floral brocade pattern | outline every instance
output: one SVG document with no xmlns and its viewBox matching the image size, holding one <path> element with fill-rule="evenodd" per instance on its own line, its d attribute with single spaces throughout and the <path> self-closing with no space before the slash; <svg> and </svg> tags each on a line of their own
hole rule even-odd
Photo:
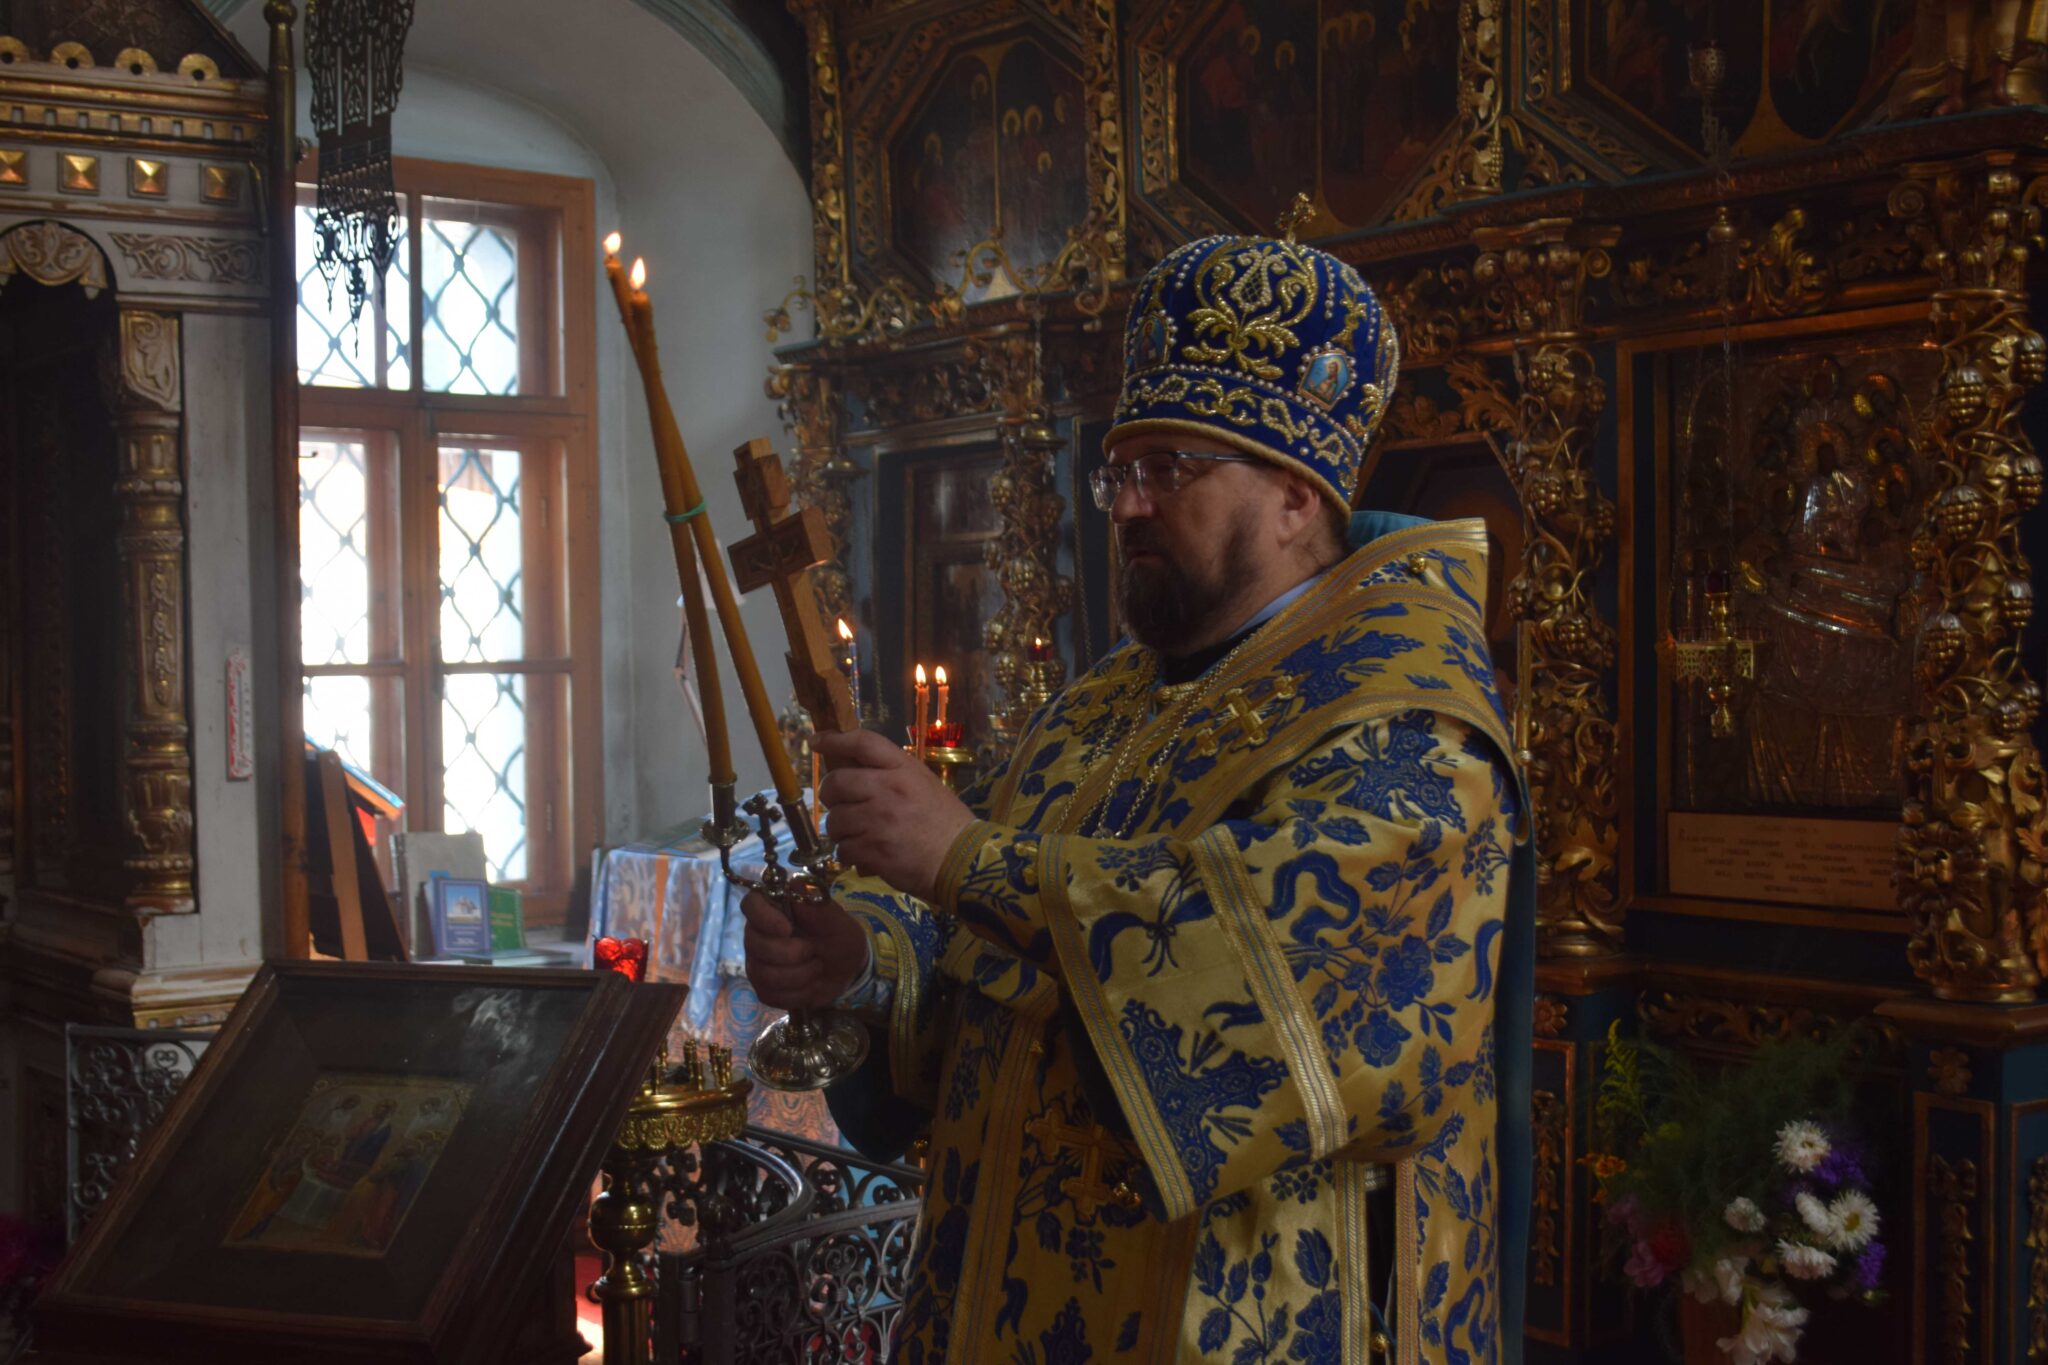
<svg viewBox="0 0 2048 1365">
<path fill-rule="evenodd" d="M 1129 646 L 1114 651 L 1041 714 L 983 800 L 930 908 L 857 881 L 840 894 L 902 953 L 891 1080 L 898 1102 L 931 1122 L 933 1173 L 893 1359 L 914 1364 L 1195 1361 L 1364 1363 L 1368 1303 L 1393 1277 L 1413 1287 L 1412 1328 L 1396 1361 L 1479 1362 L 1498 1358 L 1493 993 L 1517 810 L 1490 678 L 1476 678 L 1450 632 L 1476 628 L 1463 590 L 1485 580 L 1476 530 L 1432 527 L 1368 545 L 1266 627 L 1173 736 L 1128 704 L 1143 667 Z M 1394 1164 L 1415 1232 L 1399 1267 L 1366 1263 L 1365 1164 Z M 1136 833 L 1111 839 L 1093 828 L 1112 751 L 1127 737 L 1159 789 L 1101 825 Z M 1436 584 L 1367 582 L 1385 557 L 1422 546 L 1442 553 Z"/>
</svg>

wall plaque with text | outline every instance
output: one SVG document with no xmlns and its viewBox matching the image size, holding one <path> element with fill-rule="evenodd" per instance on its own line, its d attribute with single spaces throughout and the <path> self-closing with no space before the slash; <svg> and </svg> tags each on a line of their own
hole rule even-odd
<svg viewBox="0 0 2048 1365">
<path fill-rule="evenodd" d="M 1880 821 L 1672 812 L 1668 814 L 1669 888 L 1674 895 L 1847 909 L 1897 910 L 1897 899 L 1891 882 L 1897 823 Z"/>
</svg>

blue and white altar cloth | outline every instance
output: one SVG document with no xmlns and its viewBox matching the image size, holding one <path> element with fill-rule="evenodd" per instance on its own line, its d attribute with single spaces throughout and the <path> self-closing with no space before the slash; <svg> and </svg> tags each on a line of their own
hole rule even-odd
<svg viewBox="0 0 2048 1365">
<path fill-rule="evenodd" d="M 731 1047 L 740 1074 L 753 1039 L 779 1012 L 761 1005 L 745 975 L 741 898 L 745 890 L 725 876 L 716 849 L 701 834 L 701 818 L 642 841 L 598 851 L 593 868 L 590 937 L 642 938 L 649 943 L 648 980 L 685 980 L 690 988 L 669 1043 L 673 1054 L 684 1040 Z M 835 1145 L 840 1140 L 820 1094 L 784 1094 L 756 1087 L 749 1120 L 765 1127 Z M 733 849 L 732 866 L 743 875 L 766 866 L 761 839 L 754 834 Z M 779 830 L 778 856 L 786 859 L 792 845 L 786 831 Z"/>
</svg>

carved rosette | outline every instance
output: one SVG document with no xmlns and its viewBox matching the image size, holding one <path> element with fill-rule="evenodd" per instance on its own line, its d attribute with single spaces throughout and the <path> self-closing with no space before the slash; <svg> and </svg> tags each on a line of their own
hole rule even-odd
<svg viewBox="0 0 2048 1365">
<path fill-rule="evenodd" d="M 980 355 L 1001 404 L 1002 467 L 991 482 L 991 499 L 1001 519 L 1002 534 L 989 542 L 986 563 L 998 575 L 1003 605 L 984 627 L 984 643 L 991 652 L 994 675 L 1006 694 L 1002 708 L 1012 724 L 1028 720 L 1026 663 L 1032 639 L 1054 640 L 1056 624 L 1073 606 L 1074 581 L 1058 572 L 1059 530 L 1066 503 L 1057 491 L 1055 460 L 1061 444 L 1043 400 L 1041 360 L 1036 333 L 1014 332 L 991 340 Z M 1031 682 L 1055 691 L 1065 684 L 1065 663 L 1055 655 Z"/>
<path fill-rule="evenodd" d="M 2037 961 L 2048 961 L 2048 916 L 2044 916 L 2048 829 L 2041 762 L 2030 734 L 2041 695 L 2022 664 L 2019 647 L 2034 602 L 2031 569 L 2020 545 L 2020 519 L 2042 496 L 2043 468 L 2021 425 L 2022 405 L 2048 369 L 2048 348 L 2029 322 L 2025 275 L 2030 248 L 2040 237 L 2039 182 L 2024 193 L 2007 155 L 1960 165 L 1913 168 L 1889 199 L 1937 281 L 1930 312 L 1944 372 L 1919 438 L 1940 477 L 1911 550 L 1919 573 L 1917 639 L 1918 712 L 1907 742 L 1908 798 L 1903 807 L 1896 876 L 1901 902 L 1915 923 L 1907 954 L 1915 972 L 1943 998 L 1999 1002 L 2031 999 L 2041 979 Z"/>
<path fill-rule="evenodd" d="M 1521 625 L 1517 722 L 1531 791 L 1539 869 L 1539 943 L 1547 955 L 1601 955 L 1619 949 L 1616 733 L 1607 676 L 1616 656 L 1616 635 L 1594 600 L 1593 583 L 1616 525 L 1616 508 L 1594 479 L 1590 464 L 1596 427 L 1608 397 L 1580 328 L 1588 282 L 1606 275 L 1617 231 L 1551 218 L 1516 228 L 1480 230 L 1473 278 L 1486 313 L 1505 318 L 1514 328 L 1518 388 L 1506 454 L 1524 508 L 1525 548 L 1520 573 L 1508 590 Z"/>
<path fill-rule="evenodd" d="M 852 526 L 851 484 L 867 472 L 843 455 L 840 440 L 840 411 L 836 388 L 830 376 L 807 365 L 779 365 L 772 368 L 765 389 L 797 445 L 791 475 L 800 507 L 817 507 L 822 511 L 831 540 L 831 558 L 811 571 L 811 580 L 822 617 L 827 621 L 852 615 L 852 587 L 845 554 Z"/>
<path fill-rule="evenodd" d="M 128 839 L 124 862 L 130 879 L 127 904 L 146 913 L 181 913 L 194 908 L 193 814 L 184 650 L 185 539 L 182 522 L 182 395 L 178 318 L 149 312 L 124 309 L 120 316 L 116 417 L 120 467 L 114 490 L 118 511 L 116 549 L 123 586 L 124 798 Z"/>
</svg>

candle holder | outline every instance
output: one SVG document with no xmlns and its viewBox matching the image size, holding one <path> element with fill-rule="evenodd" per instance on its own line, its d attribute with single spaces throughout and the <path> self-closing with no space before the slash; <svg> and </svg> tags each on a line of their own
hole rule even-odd
<svg viewBox="0 0 2048 1365">
<path fill-rule="evenodd" d="M 607 1362 L 648 1359 L 654 1284 L 641 1259 L 659 1232 L 660 1210 L 649 1189 L 660 1158 L 706 1143 L 738 1139 L 744 1131 L 752 1085 L 747 1079 L 733 1080 L 729 1049 L 711 1047 L 708 1070 L 700 1063 L 695 1042 L 684 1042 L 681 1066 L 670 1068 L 666 1046 L 635 1095 L 603 1163 L 604 1189 L 589 1209 L 590 1238 L 605 1256 L 606 1268 L 591 1290 L 602 1311 Z"/>
<path fill-rule="evenodd" d="M 921 752 L 914 742 L 903 746 L 905 751 L 918 758 L 949 790 L 957 792 L 972 779 L 977 756 L 973 750 L 963 747 L 964 724 L 957 722 L 931 724 L 926 728 L 925 743 Z"/>
<path fill-rule="evenodd" d="M 1659 654 L 1673 684 L 1699 683 L 1709 706 L 1709 734 L 1716 739 L 1726 739 L 1734 735 L 1735 721 L 1732 705 L 1738 685 L 1755 680 L 1762 640 L 1738 632 L 1733 624 L 1731 598 L 1725 573 L 1709 574 L 1706 593 L 1707 628 L 1703 634 L 1672 634 L 1662 642 Z"/>
<path fill-rule="evenodd" d="M 754 1079 L 769 1090 L 800 1092 L 821 1089 L 849 1076 L 865 1061 L 869 1045 L 866 1025 L 848 1012 L 829 1010 L 795 1010 L 766 1026 L 749 1051 L 749 1069 Z M 719 849 L 721 865 L 728 879 L 751 890 L 759 890 L 782 906 L 826 899 L 841 868 L 824 852 L 801 806 L 781 812 L 796 839 L 795 868 L 784 867 L 776 850 L 775 807 L 760 794 L 749 799 L 741 809 L 756 819 L 764 848 L 765 867 L 757 879 L 740 874 L 731 865 L 731 852 L 747 835 L 745 824 L 722 813 L 733 811 L 734 788 L 713 786 L 713 819 L 704 826 L 705 837 Z"/>
</svg>

